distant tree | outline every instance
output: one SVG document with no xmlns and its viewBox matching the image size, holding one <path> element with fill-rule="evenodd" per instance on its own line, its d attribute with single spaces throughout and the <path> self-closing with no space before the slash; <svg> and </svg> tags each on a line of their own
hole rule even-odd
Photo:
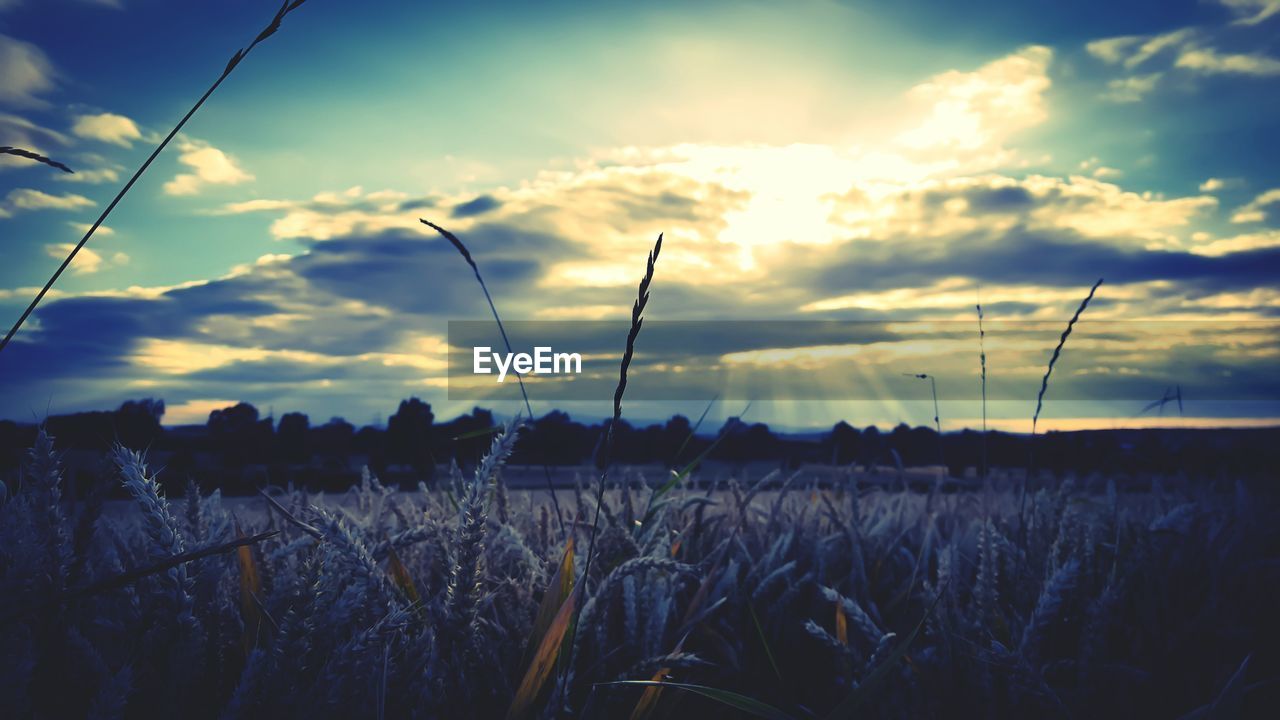
<svg viewBox="0 0 1280 720">
<path fill-rule="evenodd" d="M 396 413 L 389 418 L 387 430 L 387 442 L 388 456 L 391 462 L 409 464 L 421 475 L 429 477 L 433 472 L 435 464 L 431 448 L 434 417 L 430 405 L 414 397 L 401 402 Z"/>
<path fill-rule="evenodd" d="M 658 451 L 658 459 L 666 466 L 673 467 L 692 459 L 689 449 L 690 438 L 693 428 L 688 418 L 678 414 L 671 417 L 662 428 Z M 684 448 L 685 457 L 678 457 L 682 447 Z"/>
<path fill-rule="evenodd" d="M 278 424 L 276 432 L 277 449 L 281 460 L 289 463 L 298 464 L 306 463 L 311 455 L 308 441 L 309 427 L 309 419 L 304 413 L 292 412 L 282 416 Z"/>
<path fill-rule="evenodd" d="M 385 475 L 389 461 L 386 448 L 386 432 L 377 427 L 371 425 L 360 428 L 354 435 L 352 445 L 357 453 L 365 456 L 367 466 L 377 475 Z"/>
<path fill-rule="evenodd" d="M 861 435 L 859 459 L 862 465 L 872 465 L 877 463 L 882 459 L 881 455 L 884 451 L 881 434 L 877 427 L 873 425 L 864 429 Z"/>
<path fill-rule="evenodd" d="M 260 420 L 258 410 L 250 403 L 240 402 L 234 406 L 212 411 L 208 419 L 207 427 L 213 448 L 222 455 L 224 463 L 229 466 L 241 466 L 248 463 L 266 463 L 273 438 L 273 428 L 269 420 Z"/>
<path fill-rule="evenodd" d="M 584 461 L 591 449 L 590 431 L 583 424 L 574 422 L 566 412 L 554 410 L 535 421 L 525 437 L 517 443 L 511 464 L 522 464 L 575 465 Z"/>
<path fill-rule="evenodd" d="M 492 440 L 492 435 L 481 432 L 494 428 L 495 422 L 492 412 L 486 409 L 475 407 L 470 414 L 462 415 L 440 428 L 443 437 L 440 447 L 461 465 L 467 466 L 476 462 L 482 458 Z M 515 447 L 520 448 L 520 442 Z"/>
<path fill-rule="evenodd" d="M 311 429 L 309 443 L 311 451 L 325 459 L 326 465 L 344 467 L 353 449 L 353 442 L 355 434 L 355 428 L 341 417 L 333 417 L 325 424 Z"/>
<path fill-rule="evenodd" d="M 723 438 L 713 455 L 717 459 L 732 463 L 777 459 L 778 440 L 764 423 L 757 423 L 746 426 L 736 418 L 730 418 L 720 431 Z"/>
<path fill-rule="evenodd" d="M 124 402 L 114 413 L 114 418 L 118 440 L 127 447 L 135 449 L 145 449 L 154 443 L 163 433 L 161 421 L 165 411 L 165 405 L 163 400 L 149 398 L 141 400 Z"/>
<path fill-rule="evenodd" d="M 823 443 L 824 455 L 833 465 L 845 465 L 855 462 L 858 458 L 860 433 L 845 421 L 841 421 L 835 424 Z"/>
</svg>

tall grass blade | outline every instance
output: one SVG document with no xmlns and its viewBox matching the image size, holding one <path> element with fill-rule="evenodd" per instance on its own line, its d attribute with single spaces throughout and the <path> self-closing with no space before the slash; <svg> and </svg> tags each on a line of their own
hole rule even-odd
<svg viewBox="0 0 1280 720">
<path fill-rule="evenodd" d="M 641 686 L 679 689 L 699 695 L 736 710 L 768 720 L 795 720 L 792 716 L 777 708 L 755 699 L 735 692 L 702 685 L 661 681 L 625 680 L 598 684 L 602 686 Z"/>
<path fill-rule="evenodd" d="M 507 720 L 515 720 L 526 717 L 533 707 L 537 697 L 546 681 L 550 676 L 574 617 L 583 586 L 579 583 L 564 601 L 544 634 L 530 663 L 527 668 L 506 715 Z"/>
</svg>

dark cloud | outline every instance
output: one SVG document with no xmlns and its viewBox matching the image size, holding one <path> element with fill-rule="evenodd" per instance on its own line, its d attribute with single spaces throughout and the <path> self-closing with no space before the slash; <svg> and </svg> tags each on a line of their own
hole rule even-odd
<svg viewBox="0 0 1280 720">
<path fill-rule="evenodd" d="M 490 212 L 501 207 L 502 203 L 491 195 L 484 194 L 477 197 L 472 200 L 456 205 L 451 209 L 451 217 L 456 218 L 470 218 Z"/>
<path fill-rule="evenodd" d="M 938 241 L 914 240 L 852 241 L 844 245 L 835 261 L 813 268 L 805 275 L 819 295 L 848 293 L 856 291 L 928 286 L 941 277 L 964 277 L 988 284 L 1018 284 L 1033 283 L 1059 287 L 1087 285 L 1100 276 L 1115 284 L 1168 280 L 1206 291 L 1228 291 L 1271 286 L 1280 270 L 1280 247 L 1213 257 L 1177 251 L 1132 249 L 1085 239 L 1068 232 L 1033 231 L 1017 228 L 998 236 L 980 233 Z"/>
<path fill-rule="evenodd" d="M 1031 208 L 1035 203 L 1035 199 L 1028 190 L 1020 186 L 996 188 L 974 188 L 963 195 L 969 202 L 970 209 L 980 213 L 1004 213 L 1025 211 Z"/>
</svg>

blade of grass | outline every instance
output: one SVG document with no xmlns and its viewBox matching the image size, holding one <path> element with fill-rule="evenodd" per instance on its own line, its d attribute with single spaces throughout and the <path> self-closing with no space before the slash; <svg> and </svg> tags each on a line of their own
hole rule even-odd
<svg viewBox="0 0 1280 720">
<path fill-rule="evenodd" d="M 677 450 L 672 459 L 673 465 L 677 465 L 680 457 L 690 442 L 693 440 L 710 410 L 718 399 L 718 395 L 709 401 L 691 430 Z"/>
<path fill-rule="evenodd" d="M 681 484 L 720 444 L 727 437 L 742 424 L 741 420 L 751 409 L 752 403 L 749 402 L 739 416 L 731 420 L 712 443 L 680 471 L 671 471 L 669 479 L 661 486 L 655 489 L 651 495 L 639 527 L 643 527 L 650 520 L 655 509 L 655 505 L 660 498 Z"/>
<path fill-rule="evenodd" d="M 420 218 L 420 222 L 436 231 L 453 245 L 473 271 L 485 297 L 508 353 L 514 353 L 508 337 L 491 295 L 475 261 L 468 249 L 453 233 L 430 221 Z M 567 538 L 567 531 L 548 466 L 543 462 L 544 477 L 547 490 L 550 495 L 562 536 Z M 521 373 L 513 371 L 518 383 L 530 422 L 534 424 L 535 418 Z"/>
<path fill-rule="evenodd" d="M 770 665 L 779 681 L 783 680 L 780 670 L 773 652 L 765 634 L 762 624 L 761 624 L 753 603 L 749 602 L 747 604 L 755 629 L 763 647 Z"/>
<path fill-rule="evenodd" d="M 5 336 L 0 342 L 0 353 L 4 350 L 14 336 L 76 256 L 133 186 L 170 142 L 237 66 L 257 45 L 271 36 L 278 30 L 284 17 L 304 4 L 307 0 L 285 0 L 271 21 L 247 47 L 236 51 L 225 67 L 221 74 L 156 147 L 130 178 L 90 227 L 53 274 Z"/>
<path fill-rule="evenodd" d="M 277 512 L 287 521 L 317 540 L 322 541 L 325 539 L 324 534 L 315 527 L 300 520 L 282 505 L 262 489 L 258 489 L 258 493 L 264 497 L 272 508 Z"/>
<path fill-rule="evenodd" d="M 597 684 L 601 686 L 641 686 L 679 689 L 699 695 L 731 708 L 768 720 L 794 720 L 792 716 L 777 708 L 739 693 L 702 685 L 657 681 L 635 680 L 625 680 Z"/>
</svg>

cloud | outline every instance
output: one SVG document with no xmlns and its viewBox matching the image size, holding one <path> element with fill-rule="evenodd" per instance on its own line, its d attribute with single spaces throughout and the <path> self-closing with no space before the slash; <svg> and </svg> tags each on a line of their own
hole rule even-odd
<svg viewBox="0 0 1280 720">
<path fill-rule="evenodd" d="M 1106 91 L 1100 97 L 1105 100 L 1117 103 L 1130 103 L 1140 101 L 1154 91 L 1163 73 L 1157 72 L 1148 74 L 1118 78 L 1108 81 Z"/>
<path fill-rule="evenodd" d="M 1280 13 L 1280 0 L 1217 0 L 1223 5 L 1230 9 L 1237 17 L 1233 24 L 1250 26 L 1259 24 Z"/>
<path fill-rule="evenodd" d="M 1183 45 L 1196 35 L 1193 29 L 1188 28 L 1149 36 L 1125 36 L 1101 39 L 1087 43 L 1086 51 L 1108 64 L 1121 64 L 1127 69 L 1132 70 L 1165 52 Z"/>
<path fill-rule="evenodd" d="M 23 117 L 0 112 L 0 144 L 23 148 L 51 156 L 61 154 L 53 148 L 61 149 L 71 144 L 72 140 L 64 134 L 37 124 Z M 30 167 L 30 161 L 9 155 L 0 155 L 0 170 L 11 167 Z M 57 175 L 71 177 L 66 173 L 57 173 Z"/>
<path fill-rule="evenodd" d="M 91 227 L 91 224 L 71 221 L 67 224 L 81 234 L 87 233 Z M 105 225 L 100 225 L 95 232 L 95 236 L 99 237 L 103 237 L 115 235 L 114 229 Z"/>
<path fill-rule="evenodd" d="M 606 150 L 516 184 L 454 194 L 347 188 L 296 199 L 242 196 L 211 213 L 255 219 L 296 254 L 269 254 L 206 282 L 50 299 L 10 353 L 22 383 L 0 376 L 0 394 L 12 406 L 52 387 L 88 399 L 142 388 L 193 408 L 226 396 L 309 410 L 322 403 L 358 418 L 400 396 L 441 385 L 440 344 L 449 320 L 486 317 L 484 300 L 453 247 L 417 222 L 420 216 L 443 222 L 468 243 L 506 319 L 626 318 L 644 258 L 660 230 L 667 238 L 650 311 L 659 319 L 865 319 L 873 321 L 964 318 L 968 329 L 977 286 L 991 312 L 1003 318 L 1052 318 L 1057 333 L 1089 284 L 1103 274 L 1108 282 L 1089 318 L 1170 313 L 1280 315 L 1280 294 L 1272 292 L 1280 245 L 1268 231 L 1219 236 L 1216 197 L 1145 192 L 1138 172 L 1122 177 L 1120 157 L 1092 158 L 1065 176 L 1017 167 L 1014 135 L 1048 120 L 1051 52 L 1033 47 L 973 69 L 939 74 L 917 87 L 906 141 L 866 149 L 816 145 L 691 145 Z M 738 345 L 712 338 L 696 350 L 709 365 L 721 360 L 712 353 L 745 353 L 787 346 L 782 331 L 754 339 L 727 331 Z M 1140 39 L 1115 48 L 1118 66 L 1148 42 Z M 648 346 L 645 363 L 675 354 Z M 879 341 L 911 351 L 881 327 Z M 94 269 L 126 261 L 102 253 Z M 209 146 L 192 141 L 179 147 L 183 155 Z M 191 170 L 197 190 L 210 182 Z M 1043 345 L 1032 363 L 1042 373 Z"/>
<path fill-rule="evenodd" d="M 72 126 L 72 133 L 78 137 L 91 139 L 127 148 L 131 147 L 132 141 L 141 139 L 142 135 L 134 121 L 127 117 L 111 113 L 103 113 L 94 115 L 79 115 Z"/>
<path fill-rule="evenodd" d="M 1266 47 L 1248 47 L 1258 43 L 1251 35 L 1229 28 L 1204 27 L 1200 28 L 1184 28 L 1159 34 L 1122 36 L 1095 40 L 1086 44 L 1086 52 L 1107 64 L 1119 67 L 1130 74 L 1108 80 L 1100 99 L 1121 103 L 1138 102 L 1153 92 L 1167 74 L 1176 72 L 1200 78 L 1227 75 L 1261 78 L 1280 76 L 1280 60 L 1265 53 Z M 1234 24 L 1255 24 L 1275 14 L 1278 0 L 1223 0 L 1226 4 L 1241 12 L 1255 12 Z M 1133 74 L 1137 69 L 1148 65 L 1159 65 L 1159 69 L 1141 74 Z"/>
<path fill-rule="evenodd" d="M 76 274 L 92 274 L 109 267 L 128 264 L 130 259 L 127 254 L 120 252 L 112 253 L 109 257 L 105 257 L 97 251 L 86 246 L 78 251 L 70 266 L 71 271 Z M 47 255 L 60 261 L 65 259 L 75 247 L 75 243 L 58 243 L 45 245 Z"/>
<path fill-rule="evenodd" d="M 1014 133 L 1042 123 L 1048 116 L 1043 96 L 1051 86 L 1047 68 L 1054 54 L 1048 47 L 1030 46 L 971 72 L 951 71 L 938 75 L 912 89 L 908 96 L 915 102 L 928 108 L 922 123 L 898 135 L 897 141 L 912 150 L 953 151 L 1001 151 L 1003 142 Z"/>
<path fill-rule="evenodd" d="M 79 195 L 69 193 L 58 195 L 49 194 L 39 190 L 25 188 L 13 189 L 0 204 L 0 217 L 9 217 L 13 212 L 22 211 L 53 210 L 74 210 L 95 205 L 93 201 Z"/>
<path fill-rule="evenodd" d="M 463 218 L 477 216 L 491 211 L 499 207 L 500 203 L 492 195 L 481 195 L 471 200 L 454 206 L 451 211 L 451 217 L 456 218 Z"/>
<path fill-rule="evenodd" d="M 45 54 L 34 45 L 0 33 L 0 103 L 22 108 L 34 108 L 45 107 L 49 104 L 38 96 L 55 88 L 57 73 Z"/>
<path fill-rule="evenodd" d="M 1034 174 L 1021 179 L 998 175 L 980 175 L 912 183 L 857 187 L 839 200 L 832 217 L 855 238 L 886 242 L 898 237 L 945 238 L 980 232 L 998 232 L 1020 227 L 1030 230 L 1068 230 L 1087 238 L 1096 238 L 1123 245 L 1150 248 L 1185 246 L 1194 222 L 1218 204 L 1211 195 L 1168 198 L 1155 194 L 1134 192 L 1098 178 L 1072 175 L 1064 179 Z M 1081 164 L 1085 168 L 1101 168 L 1092 160 Z"/>
<path fill-rule="evenodd" d="M 1191 248 L 1192 253 L 1213 257 L 1218 257 L 1231 254 L 1280 247 L 1280 231 L 1268 231 L 1240 235 L 1228 238 L 1216 239 L 1209 239 Z"/>
<path fill-rule="evenodd" d="M 165 194 L 181 196 L 197 194 L 208 185 L 235 185 L 252 180 L 253 176 L 242 169 L 234 158 L 205 142 L 192 139 L 185 139 L 180 142 L 178 162 L 190 168 L 192 172 L 178 174 L 163 186 Z"/>
<path fill-rule="evenodd" d="M 118 181 L 120 176 L 118 171 L 113 168 L 84 169 L 77 168 L 75 172 L 70 174 L 64 173 L 54 176 L 58 181 L 92 184 L 112 183 Z"/>
<path fill-rule="evenodd" d="M 1259 223 L 1267 220 L 1272 212 L 1280 208 L 1280 188 L 1275 188 L 1267 191 L 1257 196 L 1253 200 L 1237 209 L 1231 216 L 1230 221 L 1237 224 L 1248 223 Z"/>
<path fill-rule="evenodd" d="M 1219 191 L 1240 184 L 1239 179 L 1233 178 L 1220 178 L 1212 177 L 1207 179 L 1199 185 L 1199 190 L 1203 193 Z"/>
<path fill-rule="evenodd" d="M 1187 47 L 1183 50 L 1175 62 L 1176 67 L 1185 68 L 1201 74 L 1211 75 L 1216 74 L 1235 74 L 1260 77 L 1269 77 L 1280 75 L 1280 60 L 1257 53 L 1222 53 L 1210 48 Z"/>
</svg>

